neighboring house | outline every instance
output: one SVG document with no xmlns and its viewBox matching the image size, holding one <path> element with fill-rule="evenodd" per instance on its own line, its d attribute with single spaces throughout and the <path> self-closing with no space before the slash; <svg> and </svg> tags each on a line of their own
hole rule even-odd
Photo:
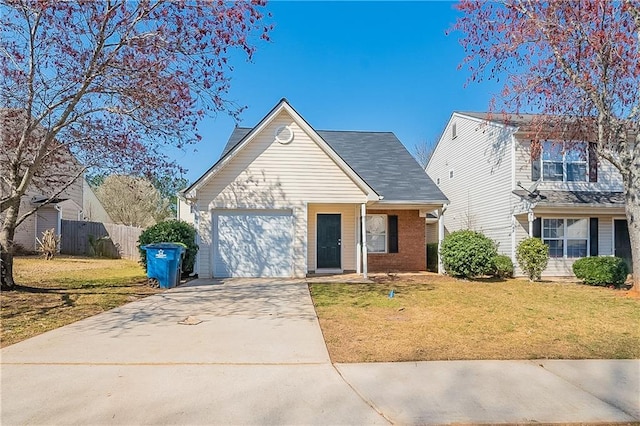
<svg viewBox="0 0 640 426">
<path fill-rule="evenodd" d="M 498 251 L 511 257 L 515 264 L 515 251 L 518 243 L 528 237 L 540 237 L 549 246 L 550 260 L 544 276 L 571 276 L 573 262 L 580 257 L 603 255 L 616 255 L 631 260 L 630 246 L 622 192 L 623 188 L 621 175 L 610 163 L 595 156 L 595 144 L 585 142 L 573 144 L 571 149 L 563 150 L 563 142 L 551 139 L 542 142 L 541 153 L 532 152 L 530 131 L 533 114 L 510 117 L 494 116 L 484 113 L 455 112 L 449 121 L 426 168 L 427 172 L 450 201 L 443 214 L 445 234 L 462 229 L 479 230 L 498 244 Z M 432 219 L 427 221 L 427 242 L 437 241 L 437 226 Z"/>
<path fill-rule="evenodd" d="M 52 228 L 56 234 L 60 236 L 61 220 L 89 220 L 103 222 L 113 222 L 93 193 L 82 175 L 63 191 L 57 195 L 59 187 L 82 171 L 81 165 L 65 146 L 59 145 L 55 153 L 47 156 L 47 160 L 43 160 L 42 168 L 32 179 L 26 193 L 22 196 L 19 211 L 19 217 L 38 207 L 36 212 L 25 219 L 15 230 L 14 242 L 29 252 L 38 248 L 37 240 L 42 238 L 42 232 Z M 15 109 L 0 108 L 0 121 L 3 132 L 0 142 L 0 163 L 8 163 L 14 153 L 12 143 L 16 141 L 16 129 L 20 129 L 26 116 L 26 111 Z M 35 154 L 39 145 L 26 143 L 23 154 L 24 163 Z M 44 137 L 45 128 L 38 127 L 33 138 Z M 0 179 L 0 194 L 4 195 L 8 189 Z M 51 202 L 47 203 L 51 196 L 56 196 Z"/>
<path fill-rule="evenodd" d="M 424 225 L 426 215 L 441 208 L 446 199 L 393 133 L 314 130 L 283 98 L 254 128 L 235 128 L 219 160 L 201 177 L 181 193 L 180 219 L 194 222 L 198 231 L 199 249 L 196 270 L 200 277 L 302 277 L 306 274 L 379 271 L 417 271 L 426 269 Z"/>
<path fill-rule="evenodd" d="M 82 212 L 83 220 L 95 222 L 108 223 L 114 223 L 114 222 L 105 209 L 86 180 L 83 178 L 83 205 Z"/>
<path fill-rule="evenodd" d="M 61 234 L 61 220 L 90 221 L 108 223 L 113 223 L 84 178 L 80 177 L 57 197 L 53 202 L 39 208 L 36 213 L 30 216 L 15 229 L 14 242 L 29 251 L 36 250 L 38 246 L 37 239 L 42 239 L 42 233 L 49 229 L 53 229 L 57 236 Z M 21 199 L 20 214 L 23 214 L 46 201 L 51 194 L 45 194 L 42 190 L 31 189 Z"/>
</svg>

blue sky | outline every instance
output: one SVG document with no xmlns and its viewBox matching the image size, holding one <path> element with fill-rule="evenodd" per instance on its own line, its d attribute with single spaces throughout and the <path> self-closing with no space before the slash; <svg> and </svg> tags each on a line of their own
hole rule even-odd
<svg viewBox="0 0 640 426">
<path fill-rule="evenodd" d="M 446 31 L 457 17 L 453 2 L 276 2 L 267 4 L 272 15 L 269 19 L 275 26 L 269 43 L 259 42 L 252 63 L 241 58 L 235 61 L 230 92 L 228 98 L 248 108 L 242 113 L 240 126 L 253 127 L 283 96 L 317 130 L 361 130 L 394 132 L 408 149 L 421 142 L 437 140 L 452 112 L 456 110 L 484 111 L 497 87 L 492 83 L 472 84 L 465 88 L 468 72 L 457 68 L 464 55 L 456 34 L 446 35 Z M 204 140 L 187 151 L 174 154 L 175 159 L 189 170 L 185 176 L 191 183 L 208 169 L 218 158 L 236 123 L 229 117 L 221 113 L 217 117 L 204 119 L 199 129 Z"/>
</svg>

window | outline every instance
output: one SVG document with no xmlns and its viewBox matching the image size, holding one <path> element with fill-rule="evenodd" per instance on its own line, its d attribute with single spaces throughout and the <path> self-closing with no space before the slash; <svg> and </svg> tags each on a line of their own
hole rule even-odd
<svg viewBox="0 0 640 426">
<path fill-rule="evenodd" d="M 367 251 L 370 253 L 387 253 L 387 215 L 366 215 L 366 237 Z"/>
<path fill-rule="evenodd" d="M 577 258 L 587 256 L 589 220 L 585 218 L 583 219 L 543 219 L 543 242 L 549 246 L 549 255 L 556 258 L 563 257 Z"/>
<path fill-rule="evenodd" d="M 457 137 L 457 124 L 455 123 L 452 124 L 451 133 L 451 138 L 454 139 Z"/>
<path fill-rule="evenodd" d="M 544 181 L 587 181 L 587 144 L 583 142 L 572 143 L 571 146 L 559 142 L 545 141 L 542 147 L 542 176 Z"/>
</svg>

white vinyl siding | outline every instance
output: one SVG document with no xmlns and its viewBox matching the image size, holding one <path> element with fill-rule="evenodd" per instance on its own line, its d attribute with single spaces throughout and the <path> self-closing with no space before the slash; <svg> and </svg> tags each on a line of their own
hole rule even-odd
<svg viewBox="0 0 640 426">
<path fill-rule="evenodd" d="M 498 249 L 500 253 L 511 256 L 511 248 L 512 210 L 514 206 L 512 191 L 511 133 L 501 127 L 485 123 L 481 120 L 469 118 L 463 115 L 454 114 L 437 145 L 426 170 L 428 174 L 434 181 L 441 176 L 439 187 L 450 201 L 444 216 L 445 226 L 447 233 L 466 228 L 480 231 L 498 243 Z M 451 139 L 451 125 L 455 121 L 457 129 L 457 138 Z M 454 178 L 450 179 L 449 171 L 454 171 Z"/>
<path fill-rule="evenodd" d="M 60 212 L 53 206 L 49 205 L 41 208 L 36 212 L 36 238 L 42 242 L 43 233 L 49 229 L 53 229 L 56 236 L 60 235 L 60 225 L 59 221 L 60 217 Z M 35 244 L 36 250 L 39 246 L 39 245 L 36 240 Z"/>
<path fill-rule="evenodd" d="M 283 111 L 228 162 L 197 193 L 199 212 L 199 233 L 202 237 L 199 254 L 199 274 L 204 277 L 211 275 L 213 270 L 211 263 L 211 210 L 216 209 L 291 209 L 294 230 L 293 259 L 295 276 L 304 276 L 313 265 L 306 260 L 313 245 L 308 247 L 307 204 L 317 203 L 322 204 L 332 203 L 359 204 L 367 201 L 367 195 L 327 154 L 310 136 L 305 133 L 287 113 Z M 282 126 L 288 126 L 294 131 L 294 139 L 289 143 L 284 145 L 275 141 L 275 130 Z M 351 269 L 345 259 L 343 267 Z M 344 253 L 349 250 L 343 246 Z M 352 263 L 355 270 L 355 258 Z"/>
<path fill-rule="evenodd" d="M 613 221 L 613 217 L 610 216 L 598 217 L 598 255 L 603 256 L 609 256 L 614 254 L 613 241 L 614 225 Z"/>
<path fill-rule="evenodd" d="M 558 190 L 581 191 L 623 191 L 622 177 L 617 169 L 610 164 L 607 160 L 599 159 L 598 163 L 597 182 L 579 181 L 551 181 L 542 179 L 538 186 L 539 190 Z M 520 182 L 523 186 L 528 187 L 533 184 L 531 177 L 531 144 L 529 140 L 518 139 L 515 147 L 516 153 L 515 178 L 516 182 Z"/>
<path fill-rule="evenodd" d="M 307 235 L 308 239 L 307 250 L 307 255 L 308 269 L 316 271 L 317 267 L 316 261 L 317 249 L 317 230 L 316 223 L 318 214 L 340 214 L 342 219 L 341 226 L 342 235 L 341 242 L 342 270 L 347 271 L 356 271 L 356 249 L 358 230 L 357 228 L 358 224 L 357 216 L 360 206 L 351 204 L 308 204 L 308 224 Z"/>
</svg>

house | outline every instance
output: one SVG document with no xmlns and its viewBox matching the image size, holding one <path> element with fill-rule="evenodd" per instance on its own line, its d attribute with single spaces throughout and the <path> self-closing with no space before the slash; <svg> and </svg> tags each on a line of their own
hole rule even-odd
<svg viewBox="0 0 640 426">
<path fill-rule="evenodd" d="M 80 177 L 50 203 L 39 208 L 35 213 L 23 221 L 16 229 L 14 237 L 14 243 L 19 245 L 22 249 L 29 251 L 36 250 L 38 246 L 37 239 L 41 239 L 43 232 L 49 229 L 53 229 L 57 236 L 61 234 L 61 220 L 83 221 L 87 220 L 96 222 L 109 223 L 113 222 L 83 177 Z M 21 214 L 30 210 L 47 200 L 50 195 L 34 188 L 26 193 L 21 200 L 20 210 Z"/>
<path fill-rule="evenodd" d="M 207 172 L 181 193 L 180 218 L 196 224 L 199 248 L 196 270 L 200 277 L 303 277 L 308 274 L 379 271 L 417 271 L 426 269 L 425 218 L 428 213 L 441 209 L 446 199 L 392 132 L 328 131 L 316 130 L 299 115 L 286 99 L 282 99 L 255 127 L 234 129 L 221 157 Z"/>
<path fill-rule="evenodd" d="M 621 175 L 610 163 L 595 156 L 595 145 L 587 141 L 563 145 L 563 141 L 553 139 L 550 132 L 543 136 L 550 139 L 541 141 L 541 150 L 532 149 L 534 115 L 503 116 L 484 113 L 454 112 L 447 125 L 425 170 L 450 201 L 443 214 L 444 234 L 465 228 L 480 231 L 496 242 L 500 253 L 510 256 L 516 266 L 515 251 L 518 243 L 528 237 L 540 237 L 549 246 L 550 260 L 543 276 L 571 276 L 573 262 L 580 257 L 601 255 L 605 256 L 616 255 L 627 259 L 631 267 L 630 245 L 622 191 L 623 187 Z M 431 219 L 427 225 L 427 241 L 437 241 L 437 225 Z"/>
<path fill-rule="evenodd" d="M 108 215 L 89 187 L 82 174 L 70 185 L 58 194 L 60 186 L 68 181 L 82 171 L 82 167 L 71 153 L 65 147 L 61 146 L 53 154 L 47 157 L 50 162 L 45 164 L 42 169 L 33 178 L 26 192 L 21 198 L 19 212 L 19 217 L 37 207 L 36 212 L 28 217 L 16 228 L 13 240 L 19 249 L 30 251 L 36 250 L 38 246 L 37 240 L 42 238 L 43 232 L 52 228 L 58 236 L 61 230 L 61 220 L 91 220 L 105 222 L 112 222 Z M 15 125 L 25 118 L 26 114 L 23 110 L 3 108 L 0 112 L 0 119 L 4 131 L 3 136 L 0 160 L 9 164 L 10 157 L 14 152 L 10 139 Z M 24 158 L 34 155 L 36 144 L 26 147 Z M 0 195 L 5 195 L 8 188 L 0 184 Z M 45 129 L 39 128 L 41 137 Z"/>
</svg>

